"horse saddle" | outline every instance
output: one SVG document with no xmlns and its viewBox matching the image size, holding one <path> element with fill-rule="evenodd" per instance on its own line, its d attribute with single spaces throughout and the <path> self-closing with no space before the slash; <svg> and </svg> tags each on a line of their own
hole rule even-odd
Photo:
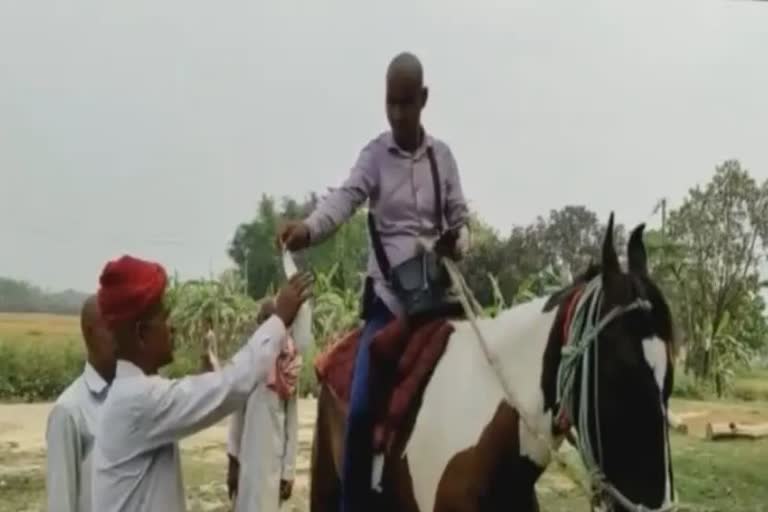
<svg viewBox="0 0 768 512">
<path fill-rule="evenodd" d="M 396 318 L 377 334 L 371 342 L 371 357 L 369 383 L 374 413 L 373 452 L 390 452 L 402 430 L 408 426 L 406 420 L 419 408 L 424 389 L 443 353 L 454 328 L 447 319 L 433 319 L 408 326 Z M 328 387 L 338 400 L 348 406 L 354 365 L 361 329 L 355 329 L 330 346 L 315 359 L 315 370 L 319 381 Z"/>
</svg>

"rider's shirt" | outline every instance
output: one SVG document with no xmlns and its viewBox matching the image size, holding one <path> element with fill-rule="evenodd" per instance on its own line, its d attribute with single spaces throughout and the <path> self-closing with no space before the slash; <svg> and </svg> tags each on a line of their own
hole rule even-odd
<svg viewBox="0 0 768 512">
<path fill-rule="evenodd" d="M 437 234 L 434 189 L 427 150 L 428 145 L 432 147 L 437 165 L 442 195 L 444 216 L 443 225 L 449 229 L 465 226 L 468 221 L 468 208 L 464 196 L 455 159 L 447 144 L 426 134 L 423 145 L 412 153 L 401 150 L 396 144 L 391 132 L 385 132 L 370 142 L 361 152 L 346 181 L 339 188 L 333 189 L 306 221 L 312 244 L 323 241 L 348 219 L 367 199 L 374 214 L 381 241 L 391 265 L 395 266 L 418 253 L 418 237 L 434 239 Z M 369 241 L 368 274 L 374 279 L 376 292 L 394 314 L 400 314 L 403 309 L 383 278 Z"/>
</svg>

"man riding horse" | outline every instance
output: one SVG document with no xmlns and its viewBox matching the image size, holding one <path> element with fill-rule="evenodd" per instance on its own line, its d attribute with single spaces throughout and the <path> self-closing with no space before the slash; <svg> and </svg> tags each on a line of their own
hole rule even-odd
<svg viewBox="0 0 768 512">
<path fill-rule="evenodd" d="M 454 160 L 447 146 L 425 134 L 418 119 L 427 97 L 418 60 L 407 53 L 391 62 L 387 75 L 387 111 L 392 129 L 365 147 L 347 182 L 329 196 L 307 220 L 283 225 L 279 236 L 290 251 L 321 242 L 366 201 L 370 201 L 369 229 L 372 251 L 369 261 L 363 328 L 350 333 L 315 361 L 321 385 L 312 454 L 310 507 L 313 512 L 351 511 L 388 510 L 419 512 L 539 511 L 534 485 L 568 433 L 572 434 L 594 487 L 593 502 L 612 512 L 669 511 L 674 495 L 666 413 L 673 380 L 673 320 L 664 296 L 649 274 L 641 224 L 632 232 L 627 249 L 628 269 L 622 269 L 613 243 L 613 214 L 607 226 L 601 260 L 556 294 L 513 307 L 492 318 L 475 319 L 459 320 L 443 293 L 448 288 L 434 252 L 420 252 L 421 238 L 438 239 L 435 252 L 460 254 L 467 241 L 467 213 Z M 376 395 L 377 368 L 394 361 L 394 392 L 382 408 Z M 381 471 L 371 462 L 372 446 L 385 457 Z M 427 321 L 410 322 L 412 329 L 399 329 L 401 319 L 411 320 L 426 313 Z M 408 343 L 389 343 L 394 333 Z"/>
<path fill-rule="evenodd" d="M 375 334 L 397 316 L 434 311 L 442 306 L 444 283 L 437 278 L 430 283 L 435 287 L 426 295 L 406 297 L 407 280 L 424 269 L 429 257 L 421 252 L 420 239 L 442 240 L 438 247 L 456 257 L 468 249 L 468 209 L 463 193 L 456 162 L 448 145 L 427 133 L 421 125 L 421 113 L 427 102 L 428 90 L 424 83 L 421 63 L 413 54 L 403 53 L 392 59 L 386 74 L 386 111 L 391 130 L 376 137 L 363 148 L 347 179 L 340 188 L 334 189 L 305 221 L 288 223 L 281 228 L 279 236 L 286 247 L 293 251 L 321 242 L 348 220 L 365 201 L 369 201 L 369 234 L 373 250 L 370 256 L 363 305 L 364 326 L 354 366 L 344 455 L 342 511 L 351 512 L 367 510 L 370 502 L 371 446 L 372 425 L 368 383 L 369 369 L 369 346 Z M 430 276 L 416 276 L 420 282 Z"/>
</svg>

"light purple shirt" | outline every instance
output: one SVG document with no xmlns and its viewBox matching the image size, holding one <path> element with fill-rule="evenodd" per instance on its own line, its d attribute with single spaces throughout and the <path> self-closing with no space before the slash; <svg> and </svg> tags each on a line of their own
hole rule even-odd
<svg viewBox="0 0 768 512">
<path fill-rule="evenodd" d="M 312 245 L 322 242 L 337 230 L 368 199 L 375 218 L 382 245 L 392 267 L 414 256 L 419 250 L 418 237 L 433 239 L 437 236 L 434 189 L 427 148 L 432 147 L 437 165 L 442 195 L 444 229 L 452 229 L 467 225 L 469 216 L 456 162 L 450 149 L 446 143 L 427 135 L 422 146 L 412 153 L 406 152 L 397 146 L 391 133 L 386 131 L 364 147 L 345 182 L 329 194 L 306 220 Z M 368 275 L 374 279 L 376 293 L 394 314 L 402 314 L 402 308 L 382 276 L 369 237 Z"/>
</svg>

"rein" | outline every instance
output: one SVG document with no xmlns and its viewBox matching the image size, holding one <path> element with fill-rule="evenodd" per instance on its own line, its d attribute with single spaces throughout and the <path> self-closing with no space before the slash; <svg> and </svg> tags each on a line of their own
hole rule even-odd
<svg viewBox="0 0 768 512">
<path fill-rule="evenodd" d="M 574 482 L 580 486 L 593 505 L 608 497 L 631 512 L 670 512 L 682 509 L 682 505 L 670 502 L 655 510 L 632 502 L 607 480 L 599 465 L 602 454 L 599 431 L 599 421 L 594 421 L 598 429 L 597 435 L 598 443 L 596 454 L 589 439 L 587 398 L 589 391 L 587 384 L 589 376 L 587 355 L 593 356 L 596 364 L 598 352 L 596 340 L 601 330 L 609 323 L 621 315 L 638 308 L 650 309 L 650 303 L 639 299 L 629 305 L 613 308 L 601 321 L 595 322 L 602 303 L 602 283 L 599 277 L 591 280 L 566 309 L 567 321 L 564 328 L 568 330 L 557 380 L 557 397 L 561 406 L 560 413 L 567 411 L 573 419 L 573 400 L 576 368 L 582 364 L 581 406 L 578 417 L 579 424 L 577 449 L 588 472 L 589 482 L 584 482 L 578 473 L 559 452 L 552 439 L 546 438 L 538 428 L 533 427 L 505 376 L 498 357 L 489 350 L 488 344 L 478 325 L 476 310 L 469 301 L 475 298 L 455 263 L 446 257 L 443 262 L 487 361 L 497 378 L 509 404 L 517 410 L 520 420 L 531 434 L 547 447 L 551 456 Z M 595 416 L 599 413 L 597 406 L 597 372 L 594 372 L 595 394 Z"/>
</svg>

